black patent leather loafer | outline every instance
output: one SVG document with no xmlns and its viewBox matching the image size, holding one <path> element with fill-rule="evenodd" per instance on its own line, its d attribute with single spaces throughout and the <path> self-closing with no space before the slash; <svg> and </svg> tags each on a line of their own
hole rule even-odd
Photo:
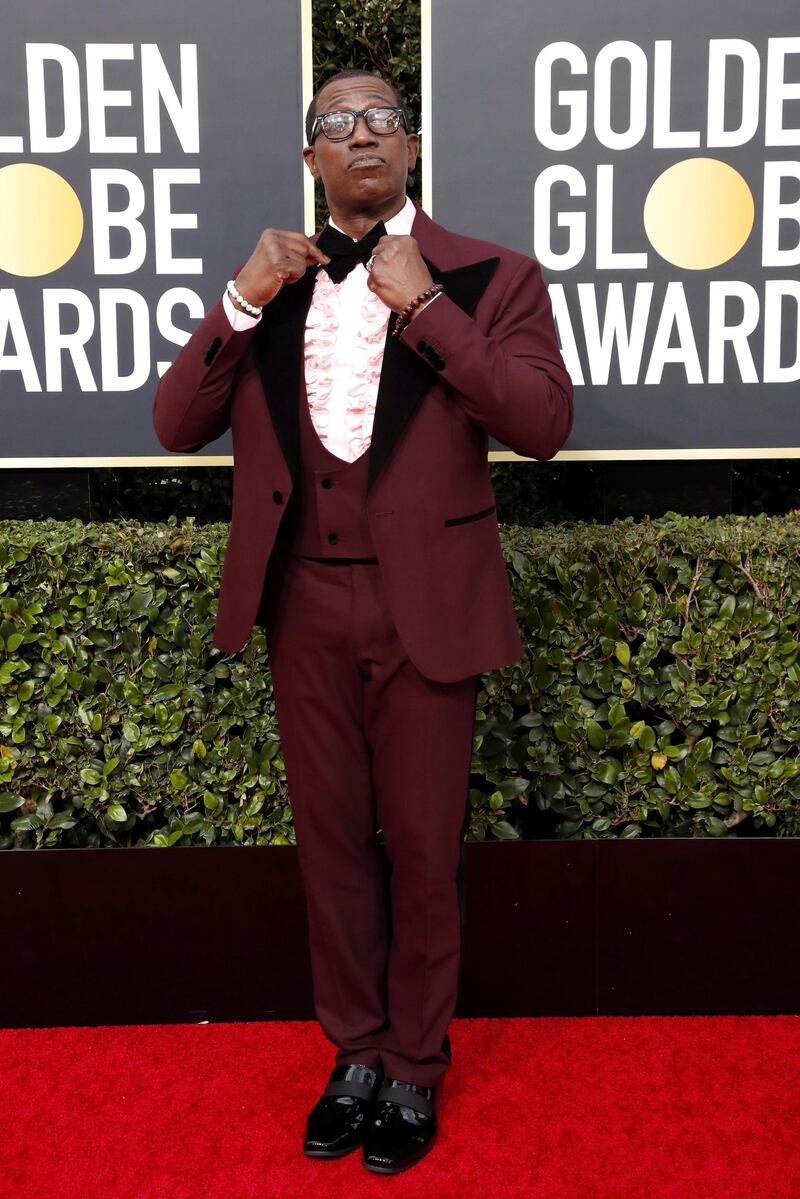
<svg viewBox="0 0 800 1199">
<path fill-rule="evenodd" d="M 319 1158 L 336 1158 L 351 1152 L 361 1144 L 364 1128 L 374 1113 L 376 1098 L 383 1080 L 382 1071 L 357 1063 L 347 1063 L 333 1068 L 327 1086 L 308 1116 L 303 1148 L 304 1154 Z"/>
<path fill-rule="evenodd" d="M 384 1174 L 395 1174 L 413 1166 L 433 1148 L 437 1131 L 437 1120 L 435 1106 L 437 1088 L 386 1078 L 379 1090 L 374 1115 L 363 1131 L 363 1164 L 371 1171 Z"/>
</svg>

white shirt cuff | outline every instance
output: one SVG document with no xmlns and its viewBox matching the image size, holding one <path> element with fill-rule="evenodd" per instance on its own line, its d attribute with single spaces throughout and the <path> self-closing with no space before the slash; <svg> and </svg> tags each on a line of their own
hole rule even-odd
<svg viewBox="0 0 800 1199">
<path fill-rule="evenodd" d="M 251 328 L 260 321 L 262 315 L 256 316 L 243 312 L 236 307 L 231 300 L 226 290 L 223 294 L 223 307 L 231 325 L 234 331 L 243 331 Z"/>
<path fill-rule="evenodd" d="M 420 310 L 424 310 L 426 308 L 438 298 L 443 293 L 438 292 L 432 297 L 426 301 L 420 306 Z"/>
</svg>

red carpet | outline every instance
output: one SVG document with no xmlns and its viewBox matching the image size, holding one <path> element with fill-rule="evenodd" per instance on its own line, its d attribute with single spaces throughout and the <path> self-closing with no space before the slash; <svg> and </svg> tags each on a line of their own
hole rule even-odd
<svg viewBox="0 0 800 1199">
<path fill-rule="evenodd" d="M 326 1081 L 334 1053 L 314 1022 L 0 1030 L 0 1196 L 7 1199 L 321 1199 L 391 1196 L 418 1199 L 514 1199 L 799 1199 L 800 1182 L 800 1016 L 728 1017 L 555 1018 L 455 1020 L 450 1027 L 454 1063 L 446 1078 L 439 1139 L 428 1157 L 404 1174 L 385 1178 L 365 1171 L 358 1152 L 333 1162 L 307 1160 L 299 1149 L 306 1115 Z"/>
</svg>

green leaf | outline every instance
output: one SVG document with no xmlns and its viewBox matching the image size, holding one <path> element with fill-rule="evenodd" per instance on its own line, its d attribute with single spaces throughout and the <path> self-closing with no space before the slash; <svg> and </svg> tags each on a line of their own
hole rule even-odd
<svg viewBox="0 0 800 1199">
<path fill-rule="evenodd" d="M 665 788 L 669 793 L 674 795 L 679 792 L 681 785 L 681 775 L 674 766 L 668 766 L 663 772 L 662 777 Z"/>
<path fill-rule="evenodd" d="M 583 820 L 563 820 L 558 826 L 558 832 L 559 836 L 570 837 L 579 831 L 583 826 Z"/>
<path fill-rule="evenodd" d="M 650 751 L 656 746 L 656 734 L 652 727 L 646 725 L 638 735 L 638 741 L 641 748 L 646 751 Z"/>
<path fill-rule="evenodd" d="M 526 792 L 530 786 L 530 779 L 522 777 L 513 777 L 505 779 L 500 783 L 499 790 L 505 800 L 510 800 Z"/>
<path fill-rule="evenodd" d="M 629 645 L 625 642 L 617 642 L 615 648 L 615 656 L 622 666 L 627 669 L 629 667 L 631 659 L 631 653 Z"/>
<path fill-rule="evenodd" d="M 593 720 L 589 720 L 586 726 L 587 738 L 591 747 L 596 750 L 600 750 L 605 746 L 606 740 L 606 735 L 601 725 Z"/>
<path fill-rule="evenodd" d="M 70 811 L 61 811 L 53 815 L 47 823 L 49 829 L 68 828 L 74 827 L 78 822 L 74 812 Z"/>
<path fill-rule="evenodd" d="M 130 600 L 129 607 L 129 611 L 136 614 L 140 614 L 153 603 L 153 591 L 149 589 L 134 593 Z"/>
<path fill-rule="evenodd" d="M 593 773 L 593 777 L 599 781 L 608 785 L 615 783 L 619 773 L 620 767 L 615 759 L 606 759 Z"/>
<path fill-rule="evenodd" d="M 691 755 L 698 761 L 709 760 L 713 747 L 713 741 L 711 737 L 706 737 L 696 742 Z"/>
<path fill-rule="evenodd" d="M 499 839 L 519 839 L 519 833 L 508 821 L 502 820 L 496 820 L 491 825 L 492 834 Z"/>
<path fill-rule="evenodd" d="M 709 814 L 705 819 L 705 823 L 710 833 L 714 836 L 728 836 L 728 828 L 723 820 L 716 816 Z"/>
</svg>

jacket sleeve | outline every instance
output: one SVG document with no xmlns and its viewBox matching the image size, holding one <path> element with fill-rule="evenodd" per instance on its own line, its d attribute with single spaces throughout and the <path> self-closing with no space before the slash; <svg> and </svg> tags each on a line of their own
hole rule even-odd
<svg viewBox="0 0 800 1199">
<path fill-rule="evenodd" d="M 167 450 L 183 453 L 193 453 L 220 437 L 231 425 L 230 404 L 233 382 L 236 370 L 257 326 L 241 331 L 234 331 L 220 296 L 198 325 L 158 383 L 154 399 L 152 414 L 153 425 L 159 441 Z"/>
<path fill-rule="evenodd" d="M 507 284 L 487 333 L 445 293 L 426 306 L 399 336 L 401 342 L 422 356 L 439 372 L 443 380 L 458 392 L 463 408 L 488 434 L 523 457 L 551 459 L 565 443 L 571 429 L 573 416 L 573 388 L 559 349 L 550 301 L 537 261 L 524 257 Z"/>
</svg>

